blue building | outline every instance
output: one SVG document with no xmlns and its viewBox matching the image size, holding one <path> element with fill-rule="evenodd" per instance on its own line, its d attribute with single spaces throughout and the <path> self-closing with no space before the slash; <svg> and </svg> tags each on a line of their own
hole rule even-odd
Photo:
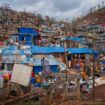
<svg viewBox="0 0 105 105">
<path fill-rule="evenodd" d="M 31 45 L 39 45 L 40 36 L 38 31 L 36 29 L 32 28 L 31 28 L 22 27 L 18 28 L 18 33 L 17 34 L 13 34 L 12 37 L 13 41 L 17 41 L 20 43 L 18 44 Z"/>
<path fill-rule="evenodd" d="M 39 32 L 35 29 L 33 28 L 18 28 L 19 38 L 19 42 L 23 44 L 23 43 L 27 45 L 33 45 L 31 44 L 35 45 L 38 45 L 38 41 L 40 38 Z"/>
</svg>

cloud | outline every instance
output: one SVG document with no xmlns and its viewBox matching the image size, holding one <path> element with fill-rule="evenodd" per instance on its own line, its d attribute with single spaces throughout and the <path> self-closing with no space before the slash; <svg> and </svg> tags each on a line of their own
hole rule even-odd
<svg viewBox="0 0 105 105">
<path fill-rule="evenodd" d="M 16 10 L 20 11 L 24 10 L 24 7 L 26 11 L 30 12 L 34 12 L 42 14 L 43 16 L 47 15 L 52 17 L 56 17 L 58 19 L 70 19 L 70 20 L 74 18 L 74 17 L 86 15 L 89 11 L 90 7 L 94 6 L 100 4 L 98 3 L 102 4 L 102 1 L 105 1 L 105 0 L 5 0 L 6 3 L 10 4 L 11 7 Z M 0 0 L 0 4 L 4 3 L 4 0 Z"/>
<path fill-rule="evenodd" d="M 58 9 L 58 10 L 63 12 L 75 9 L 76 8 L 78 8 L 83 0 L 75 0 L 77 1 L 73 0 L 52 0 L 53 2 L 54 7 Z"/>
</svg>

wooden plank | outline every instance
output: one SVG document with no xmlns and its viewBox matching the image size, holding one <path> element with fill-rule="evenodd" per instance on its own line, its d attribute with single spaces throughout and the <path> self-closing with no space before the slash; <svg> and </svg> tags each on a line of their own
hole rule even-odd
<svg viewBox="0 0 105 105">
<path fill-rule="evenodd" d="M 20 100 L 24 99 L 33 95 L 40 96 L 42 92 L 43 93 L 46 91 L 43 89 L 38 88 L 33 92 L 31 92 L 27 94 L 21 96 L 15 97 L 11 99 L 9 99 L 4 102 L 3 101 L 1 105 L 8 105 L 8 104 L 16 102 Z"/>
</svg>

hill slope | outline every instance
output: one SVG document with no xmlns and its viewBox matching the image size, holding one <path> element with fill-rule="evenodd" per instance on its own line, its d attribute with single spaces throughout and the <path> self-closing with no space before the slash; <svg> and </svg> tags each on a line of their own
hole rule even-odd
<svg viewBox="0 0 105 105">
<path fill-rule="evenodd" d="M 101 24 L 105 23 L 105 7 L 103 8 L 98 10 L 94 12 L 90 13 L 84 17 L 83 17 L 79 19 L 78 19 L 77 23 L 78 21 L 78 24 L 84 24 L 85 23 L 90 24 L 94 23 L 97 24 Z"/>
</svg>

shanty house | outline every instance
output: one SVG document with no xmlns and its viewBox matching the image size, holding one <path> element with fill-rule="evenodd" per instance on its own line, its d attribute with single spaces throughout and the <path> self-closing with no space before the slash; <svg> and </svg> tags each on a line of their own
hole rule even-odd
<svg viewBox="0 0 105 105">
<path fill-rule="evenodd" d="M 27 45 L 33 45 L 31 44 L 35 45 L 38 45 L 39 33 L 36 29 L 32 28 L 18 28 L 19 37 L 19 41 Z"/>
</svg>

